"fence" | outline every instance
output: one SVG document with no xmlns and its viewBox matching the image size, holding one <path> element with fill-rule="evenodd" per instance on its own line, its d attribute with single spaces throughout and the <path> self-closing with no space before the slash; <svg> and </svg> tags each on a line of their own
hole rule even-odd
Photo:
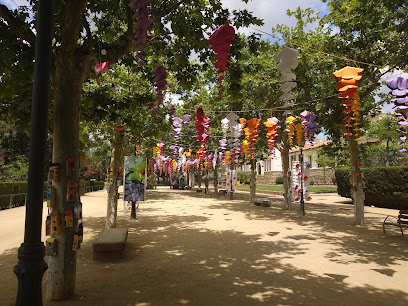
<svg viewBox="0 0 408 306">
<path fill-rule="evenodd" d="M 0 200 L 0 209 L 4 209 L 16 207 L 21 206 L 26 204 L 27 198 L 27 193 L 16 193 L 14 194 L 0 195 L 0 199 L 7 199 L 8 196 L 10 201 Z M 85 188 L 85 192 L 91 192 L 100 190 L 104 189 L 104 185 L 97 185 L 93 186 L 86 186 Z M 43 196 L 43 201 L 46 201 L 47 197 L 47 191 L 44 191 Z"/>
</svg>

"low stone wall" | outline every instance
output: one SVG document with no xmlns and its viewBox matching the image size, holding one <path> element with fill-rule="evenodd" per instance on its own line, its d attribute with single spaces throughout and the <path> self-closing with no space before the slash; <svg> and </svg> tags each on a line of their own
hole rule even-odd
<svg viewBox="0 0 408 306">
<path fill-rule="evenodd" d="M 334 169 L 325 168 L 325 170 L 322 168 L 316 168 L 314 169 L 310 169 L 310 178 L 309 178 L 314 185 L 333 185 L 333 178 L 335 177 L 334 173 Z M 268 171 L 261 175 L 257 175 L 257 184 L 277 185 L 275 184 L 276 178 L 282 176 L 282 171 Z"/>
</svg>

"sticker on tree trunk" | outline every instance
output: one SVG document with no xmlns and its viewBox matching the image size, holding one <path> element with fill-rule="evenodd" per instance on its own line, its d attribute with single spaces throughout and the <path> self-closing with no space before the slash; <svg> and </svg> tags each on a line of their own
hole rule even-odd
<svg viewBox="0 0 408 306">
<path fill-rule="evenodd" d="M 145 189 L 145 180 L 146 160 L 144 157 L 130 156 L 124 156 L 125 182 L 124 201 L 144 201 Z"/>
</svg>

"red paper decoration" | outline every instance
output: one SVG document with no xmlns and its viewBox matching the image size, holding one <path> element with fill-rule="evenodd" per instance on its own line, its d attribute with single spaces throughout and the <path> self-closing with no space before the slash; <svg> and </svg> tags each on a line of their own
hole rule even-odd
<svg viewBox="0 0 408 306">
<path fill-rule="evenodd" d="M 229 69 L 225 66 L 231 61 L 228 60 L 231 47 L 231 43 L 235 38 L 235 31 L 233 27 L 227 24 L 228 25 L 222 25 L 210 36 L 209 41 L 211 48 L 216 52 L 215 59 L 218 61 L 214 64 L 217 69 L 217 73 L 220 74 L 227 71 Z M 219 98 L 225 97 L 221 92 L 223 86 L 221 85 L 219 86 L 220 92 Z M 221 82 L 224 78 L 224 76 L 219 76 L 218 80 Z"/>
<path fill-rule="evenodd" d="M 348 99 L 341 104 L 346 108 L 343 112 L 347 115 L 343 120 L 346 122 L 345 126 L 348 131 L 343 134 L 347 136 L 352 136 L 353 134 L 351 130 L 354 130 L 354 134 L 357 139 L 360 130 L 359 126 L 360 124 L 360 120 L 359 116 L 361 108 L 360 103 L 360 99 L 357 93 L 358 86 L 358 82 L 362 79 L 363 68 L 360 68 L 347 66 L 343 68 L 333 73 L 333 74 L 339 81 L 337 84 L 336 89 L 341 93 L 339 98 Z M 351 123 L 352 119 L 354 122 L 353 126 Z"/>
</svg>

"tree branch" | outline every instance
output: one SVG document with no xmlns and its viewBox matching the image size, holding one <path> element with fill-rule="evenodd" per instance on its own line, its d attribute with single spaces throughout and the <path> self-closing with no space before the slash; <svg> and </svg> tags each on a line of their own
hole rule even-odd
<svg viewBox="0 0 408 306">
<path fill-rule="evenodd" d="M 0 18 L 1 18 L 5 21 L 6 21 L 10 29 L 16 36 L 16 38 L 20 38 L 28 42 L 31 46 L 35 46 L 36 37 L 34 33 L 32 31 L 27 23 L 19 19 L 15 16 L 14 17 L 12 13 L 5 5 L 1 4 L 0 5 Z"/>
</svg>

